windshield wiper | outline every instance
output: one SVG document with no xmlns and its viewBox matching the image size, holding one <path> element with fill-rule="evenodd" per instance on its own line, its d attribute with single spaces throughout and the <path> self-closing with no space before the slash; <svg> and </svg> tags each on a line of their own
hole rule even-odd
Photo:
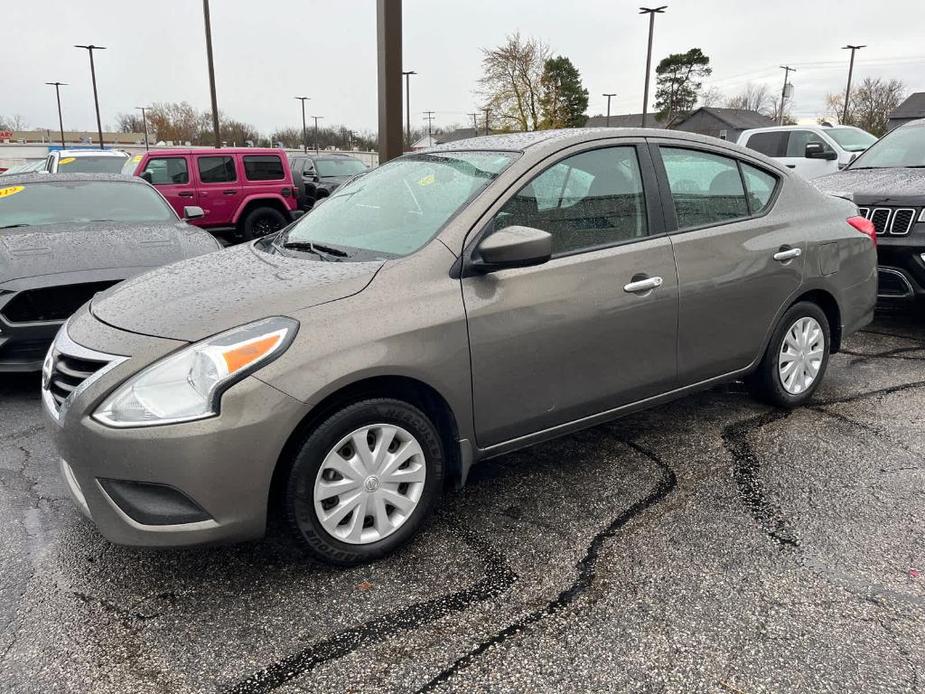
<svg viewBox="0 0 925 694">
<path fill-rule="evenodd" d="M 0 229 L 5 229 L 31 226 L 30 224 L 24 223 L 18 223 L 16 224 L 9 224 L 11 225 L 0 226 Z"/>
<path fill-rule="evenodd" d="M 283 248 L 295 250 L 306 250 L 322 257 L 326 256 L 331 256 L 339 258 L 345 258 L 350 257 L 348 253 L 338 248 L 310 242 L 289 241 L 282 244 Z"/>
</svg>

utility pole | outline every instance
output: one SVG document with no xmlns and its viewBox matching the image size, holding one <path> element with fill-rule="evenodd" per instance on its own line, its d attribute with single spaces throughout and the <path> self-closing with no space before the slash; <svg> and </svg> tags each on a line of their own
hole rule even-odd
<svg viewBox="0 0 925 694">
<path fill-rule="evenodd" d="M 617 95 L 614 93 L 606 93 L 602 95 L 607 98 L 606 123 L 606 127 L 610 127 L 611 103 L 611 98 Z"/>
<path fill-rule="evenodd" d="M 65 141 L 63 127 L 63 122 L 60 95 L 60 86 L 67 86 L 67 83 L 55 82 L 49 82 L 45 85 L 54 86 L 56 91 L 57 104 L 59 120 L 59 124 L 61 143 L 63 149 L 65 146 Z"/>
<path fill-rule="evenodd" d="M 424 116 L 424 120 L 428 121 L 428 138 L 429 142 L 428 146 L 432 146 L 432 123 L 435 116 L 435 112 L 431 111 L 423 112 Z"/>
<path fill-rule="evenodd" d="M 212 115 L 214 138 L 214 147 L 221 148 L 221 142 L 215 81 L 212 44 L 209 0 L 203 0 L 203 7 L 208 68 L 210 88 Z"/>
<path fill-rule="evenodd" d="M 482 110 L 485 114 L 485 134 L 488 135 L 490 134 L 490 115 L 491 109 L 487 107 Z"/>
<path fill-rule="evenodd" d="M 789 66 L 779 66 L 785 70 L 784 84 L 782 89 L 778 119 L 778 124 L 783 126 L 784 114 L 784 105 L 787 94 L 788 80 L 790 72 L 796 72 L 796 69 Z"/>
<path fill-rule="evenodd" d="M 477 119 L 478 113 L 468 113 L 467 115 L 471 117 L 473 121 L 473 127 L 474 135 L 478 135 Z"/>
<path fill-rule="evenodd" d="M 322 116 L 313 115 L 312 117 L 314 121 L 314 129 L 315 149 L 317 155 L 319 152 L 318 125 L 318 121 L 324 117 Z"/>
<path fill-rule="evenodd" d="M 149 149 L 148 133 L 146 115 L 146 107 L 136 107 L 136 110 L 140 110 L 142 114 L 143 124 L 144 138 L 145 148 L 147 152 Z"/>
<path fill-rule="evenodd" d="M 843 112 L 841 123 L 845 124 L 847 123 L 851 85 L 852 79 L 855 56 L 856 51 L 866 47 L 866 45 L 849 45 L 851 44 L 842 47 L 843 50 L 850 50 L 851 54 L 849 68 Z"/>
<path fill-rule="evenodd" d="M 104 148 L 99 106 L 97 86 L 95 74 L 95 67 L 93 55 L 93 50 L 105 50 L 106 47 L 91 45 L 74 45 L 76 47 L 88 50 L 91 70 L 91 74 L 97 123 L 98 127 L 99 143 L 100 150 Z"/>
<path fill-rule="evenodd" d="M 414 71 L 403 71 L 402 74 L 405 78 L 405 83 L 406 105 L 405 111 L 406 115 L 406 133 L 407 147 L 411 147 L 410 105 L 410 76 L 418 74 Z"/>
<path fill-rule="evenodd" d="M 668 5 L 664 5 L 654 8 L 640 7 L 640 14 L 649 14 L 649 20 L 648 47 L 647 51 L 645 81 L 642 120 L 642 127 L 647 127 L 647 121 L 649 90 L 652 50 L 654 30 L 654 23 L 655 15 L 663 13 Z"/>
<path fill-rule="evenodd" d="M 302 134 L 303 152 L 307 154 L 306 120 L 305 109 L 305 101 L 310 100 L 310 97 L 297 96 L 293 98 L 301 101 L 302 127 Z"/>
</svg>

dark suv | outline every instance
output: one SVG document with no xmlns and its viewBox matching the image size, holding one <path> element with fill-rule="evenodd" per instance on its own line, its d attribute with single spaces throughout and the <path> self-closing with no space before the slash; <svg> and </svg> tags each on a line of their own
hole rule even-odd
<svg viewBox="0 0 925 694">
<path fill-rule="evenodd" d="M 309 154 L 290 155 L 290 165 L 293 181 L 298 191 L 298 200 L 300 208 L 306 210 L 311 208 L 316 200 L 329 196 L 337 187 L 352 177 L 367 171 L 366 165 L 357 158 L 343 154 L 327 153 Z"/>
<path fill-rule="evenodd" d="M 911 122 L 891 132 L 876 143 L 843 171 L 813 180 L 825 192 L 851 198 L 859 206 L 861 214 L 873 222 L 876 229 L 878 245 L 878 294 L 881 304 L 907 303 L 925 298 L 925 119 Z"/>
</svg>

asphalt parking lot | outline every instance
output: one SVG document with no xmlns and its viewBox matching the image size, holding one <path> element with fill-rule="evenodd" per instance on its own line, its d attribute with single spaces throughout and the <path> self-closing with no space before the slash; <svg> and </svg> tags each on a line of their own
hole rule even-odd
<svg viewBox="0 0 925 694">
<path fill-rule="evenodd" d="M 602 427 L 479 465 L 465 491 L 451 495 L 424 534 L 395 556 L 374 565 L 342 571 L 306 562 L 279 537 L 242 546 L 175 551 L 146 551 L 110 545 L 77 513 L 60 482 L 40 411 L 36 378 L 2 377 L 0 392 L 0 691 L 140 692 L 521 691 L 915 692 L 925 670 L 925 318 L 890 314 L 847 341 L 845 353 L 835 357 L 811 407 L 787 414 L 754 403 L 737 387 L 717 389 Z"/>
</svg>

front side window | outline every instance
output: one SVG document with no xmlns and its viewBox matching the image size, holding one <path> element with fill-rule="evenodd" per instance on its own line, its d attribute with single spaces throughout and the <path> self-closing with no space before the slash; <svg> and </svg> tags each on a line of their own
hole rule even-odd
<svg viewBox="0 0 925 694">
<path fill-rule="evenodd" d="M 765 210 L 769 204 L 776 188 L 778 179 L 774 176 L 748 164 L 741 163 L 742 171 L 748 193 L 750 210 L 752 214 L 759 214 Z"/>
<path fill-rule="evenodd" d="M 785 155 L 786 147 L 785 145 L 787 133 L 783 131 L 771 131 L 752 134 L 747 141 L 746 146 L 767 156 L 772 157 L 781 157 Z"/>
<path fill-rule="evenodd" d="M 833 152 L 832 148 L 826 143 L 822 139 L 819 135 L 811 131 L 805 130 L 794 130 L 789 133 L 786 156 L 789 157 L 805 157 L 805 153 L 806 145 L 810 143 L 819 144 L 823 146 L 823 150 L 827 152 Z"/>
<path fill-rule="evenodd" d="M 201 183 L 217 183 L 232 182 L 236 180 L 235 163 L 233 157 L 221 156 L 216 156 L 212 157 L 198 157 L 197 162 Z"/>
<path fill-rule="evenodd" d="M 717 224 L 748 216 L 749 211 L 741 176 L 735 160 L 703 151 L 677 148 L 659 147 L 665 168 L 677 217 L 678 228 L 682 229 Z"/>
<path fill-rule="evenodd" d="M 154 185 L 182 185 L 189 183 L 189 177 L 186 159 L 181 157 L 150 158 L 140 175 Z"/>
<path fill-rule="evenodd" d="M 251 181 L 278 180 L 285 178 L 284 168 L 281 160 L 278 156 L 272 155 L 245 155 L 243 158 L 246 178 Z"/>
<path fill-rule="evenodd" d="M 30 182 L 14 186 L 0 187 L 5 192 L 0 198 L 0 235 L 3 228 L 49 224 L 99 222 L 111 221 L 133 223 L 177 222 L 177 216 L 173 210 L 155 190 L 140 182 L 90 181 L 80 181 Z"/>
<path fill-rule="evenodd" d="M 574 155 L 563 160 L 537 176 L 504 205 L 495 218 L 495 230 L 514 225 L 533 227 L 550 233 L 553 238 L 553 255 L 560 255 L 622 242 L 647 236 L 648 230 L 643 186 L 635 146 L 625 146 L 599 149 Z"/>
<path fill-rule="evenodd" d="M 287 233 L 277 238 L 276 247 L 305 248 L 311 244 L 333 248 L 349 258 L 364 259 L 403 256 L 415 252 L 435 236 L 453 215 L 482 191 L 513 162 L 517 155 L 509 152 L 471 151 L 447 151 L 403 156 L 373 170 L 336 190 L 325 202 L 300 219 Z"/>
</svg>

